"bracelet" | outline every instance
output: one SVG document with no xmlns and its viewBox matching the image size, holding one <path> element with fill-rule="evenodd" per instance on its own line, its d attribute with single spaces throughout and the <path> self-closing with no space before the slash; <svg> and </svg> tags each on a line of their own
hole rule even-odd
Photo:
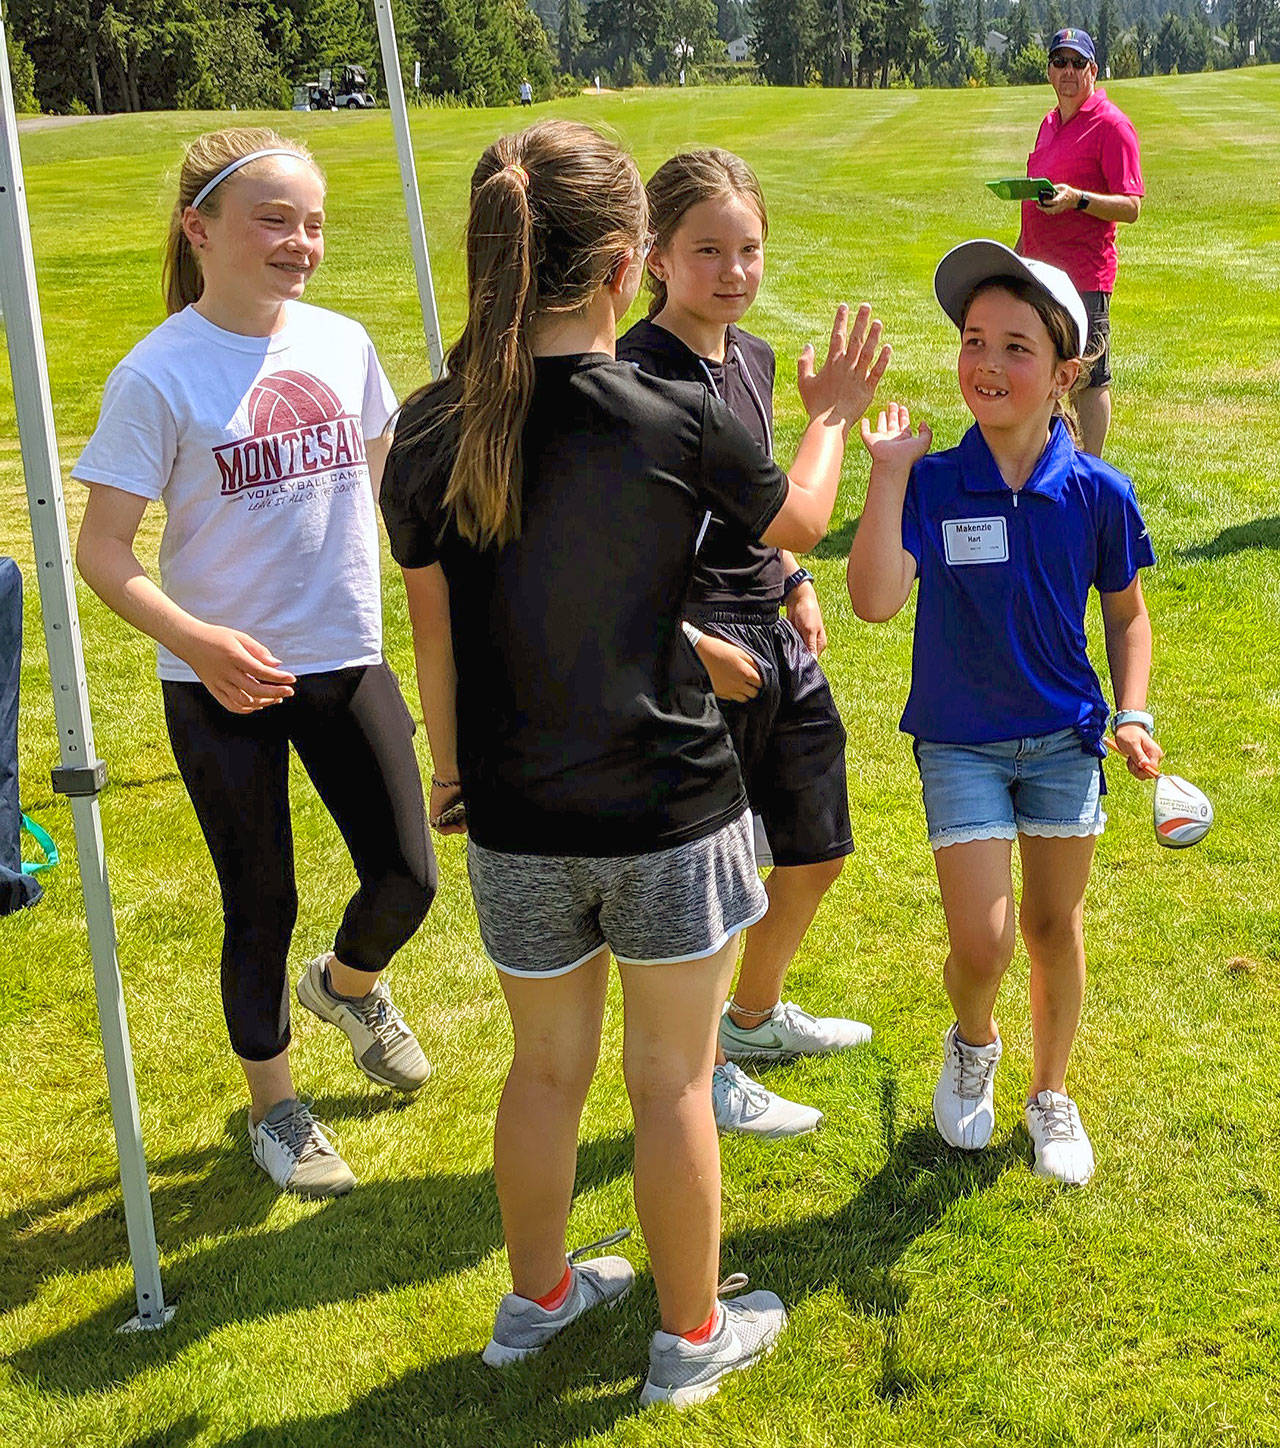
<svg viewBox="0 0 1280 1448">
<path fill-rule="evenodd" d="M 460 788 L 462 783 L 460 779 L 456 780 L 449 780 L 441 779 L 433 773 L 431 777 L 431 782 L 434 787 L 441 788 Z"/>
<path fill-rule="evenodd" d="M 1152 715 L 1147 711 L 1135 709 L 1120 709 L 1115 712 L 1112 721 L 1113 728 L 1118 728 L 1131 724 L 1135 724 L 1139 726 L 1150 736 L 1154 738 L 1154 720 Z"/>
<path fill-rule="evenodd" d="M 703 632 L 698 629 L 691 623 L 687 621 L 682 621 L 681 627 L 684 634 L 690 645 L 696 649 L 704 636 Z"/>
<path fill-rule="evenodd" d="M 757 1019 L 764 1019 L 772 1016 L 777 1007 L 773 1006 L 764 1010 L 756 1010 L 743 1008 L 739 1006 L 734 997 L 730 997 L 728 1004 L 729 1008 L 741 1015 Z"/>
<path fill-rule="evenodd" d="M 1086 211 L 1091 203 L 1093 199 L 1089 193 L 1082 191 L 1074 209 L 1078 211 Z"/>
</svg>

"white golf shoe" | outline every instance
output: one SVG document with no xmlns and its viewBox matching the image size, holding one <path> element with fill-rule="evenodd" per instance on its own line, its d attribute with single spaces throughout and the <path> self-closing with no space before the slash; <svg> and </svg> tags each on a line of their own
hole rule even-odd
<svg viewBox="0 0 1280 1448">
<path fill-rule="evenodd" d="M 998 1035 L 995 1042 L 984 1046 L 971 1046 L 959 1037 L 957 1026 L 954 1022 L 943 1037 L 944 1060 L 943 1068 L 933 1096 L 933 1112 L 936 1125 L 944 1140 L 954 1147 L 971 1151 L 983 1149 L 989 1142 L 994 1131 L 994 1074 L 1002 1053 L 1002 1045 Z"/>
<path fill-rule="evenodd" d="M 1077 1107 L 1070 1097 L 1062 1093 L 1046 1090 L 1037 1094 L 1025 1107 L 1025 1121 L 1035 1149 L 1034 1173 L 1070 1186 L 1082 1186 L 1088 1183 L 1095 1169 L 1095 1161 L 1090 1141 L 1082 1125 Z"/>
<path fill-rule="evenodd" d="M 817 1109 L 787 1100 L 745 1075 L 739 1067 L 731 1062 L 714 1067 L 712 1079 L 713 1108 L 719 1133 L 749 1134 L 774 1139 L 810 1133 L 821 1124 L 824 1115 Z"/>
<path fill-rule="evenodd" d="M 872 1027 L 852 1019 L 815 1017 L 791 1002 L 779 1002 L 768 1017 L 750 1028 L 738 1026 L 729 1015 L 730 1007 L 727 1003 L 722 1013 L 719 1030 L 720 1046 L 728 1060 L 742 1062 L 769 1062 L 844 1050 L 868 1042 L 872 1036 Z"/>
</svg>

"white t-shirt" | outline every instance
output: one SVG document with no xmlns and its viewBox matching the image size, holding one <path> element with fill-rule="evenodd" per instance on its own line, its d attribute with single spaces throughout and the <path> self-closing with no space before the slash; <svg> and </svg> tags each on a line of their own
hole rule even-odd
<svg viewBox="0 0 1280 1448">
<path fill-rule="evenodd" d="M 364 440 L 380 436 L 398 404 L 364 327 L 346 317 L 298 302 L 289 302 L 284 329 L 270 337 L 241 336 L 214 326 L 190 307 L 168 318 L 129 353 L 107 380 L 98 426 L 72 472 L 76 478 L 165 502 L 166 518 L 159 556 L 162 589 L 174 602 L 200 620 L 244 631 L 271 650 L 295 675 L 379 662 L 382 652 L 378 533 Z M 193 670 L 158 645 L 158 673 L 163 680 L 196 681 Z"/>
</svg>

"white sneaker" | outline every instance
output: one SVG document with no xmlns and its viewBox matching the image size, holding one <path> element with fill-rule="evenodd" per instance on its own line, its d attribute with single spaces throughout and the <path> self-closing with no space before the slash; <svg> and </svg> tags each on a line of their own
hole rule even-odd
<svg viewBox="0 0 1280 1448">
<path fill-rule="evenodd" d="M 817 1128 L 823 1120 L 823 1114 L 814 1108 L 786 1100 L 748 1077 L 733 1062 L 715 1066 L 712 1078 L 713 1107 L 717 1129 L 722 1133 L 752 1134 L 768 1138 L 779 1138 L 805 1134 Z"/>
<path fill-rule="evenodd" d="M 1095 1169 L 1095 1161 L 1090 1141 L 1084 1131 L 1075 1102 L 1065 1094 L 1046 1090 L 1027 1102 L 1024 1118 L 1035 1149 L 1034 1173 L 1066 1185 L 1083 1186 L 1089 1181 Z"/>
<path fill-rule="evenodd" d="M 254 1159 L 278 1186 L 310 1199 L 341 1195 L 351 1190 L 356 1183 L 356 1178 L 304 1103 L 292 1098 L 275 1104 L 258 1124 L 254 1123 L 249 1112 L 248 1132 Z"/>
<path fill-rule="evenodd" d="M 743 1028 L 732 1021 L 728 1003 L 723 1010 L 719 1030 L 720 1048 L 731 1061 L 748 1062 L 769 1062 L 842 1050 L 865 1043 L 872 1038 L 872 1027 L 854 1020 L 815 1017 L 791 1002 L 779 1002 L 774 1008 L 772 1014 L 753 1027 Z"/>
<path fill-rule="evenodd" d="M 998 1035 L 994 1044 L 973 1047 L 959 1038 L 957 1026 L 954 1022 L 943 1037 L 944 1064 L 933 1098 L 933 1114 L 939 1132 L 948 1144 L 964 1150 L 980 1150 L 989 1143 L 994 1129 L 994 1074 L 1002 1053 L 1002 1044 Z"/>
</svg>

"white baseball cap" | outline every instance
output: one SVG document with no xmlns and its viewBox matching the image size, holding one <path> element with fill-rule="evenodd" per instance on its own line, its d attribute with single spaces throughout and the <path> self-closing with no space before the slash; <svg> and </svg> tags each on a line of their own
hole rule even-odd
<svg viewBox="0 0 1280 1448">
<path fill-rule="evenodd" d="M 1074 322 L 1078 338 L 1077 357 L 1085 352 L 1088 334 L 1088 316 L 1080 295 L 1067 273 L 1056 266 L 1022 256 L 1003 244 L 988 238 L 963 242 L 949 251 L 938 264 L 934 278 L 935 294 L 944 311 L 957 326 L 961 328 L 964 307 L 976 287 L 982 282 L 999 277 L 1018 277 L 1026 280 L 1064 307 Z"/>
</svg>

